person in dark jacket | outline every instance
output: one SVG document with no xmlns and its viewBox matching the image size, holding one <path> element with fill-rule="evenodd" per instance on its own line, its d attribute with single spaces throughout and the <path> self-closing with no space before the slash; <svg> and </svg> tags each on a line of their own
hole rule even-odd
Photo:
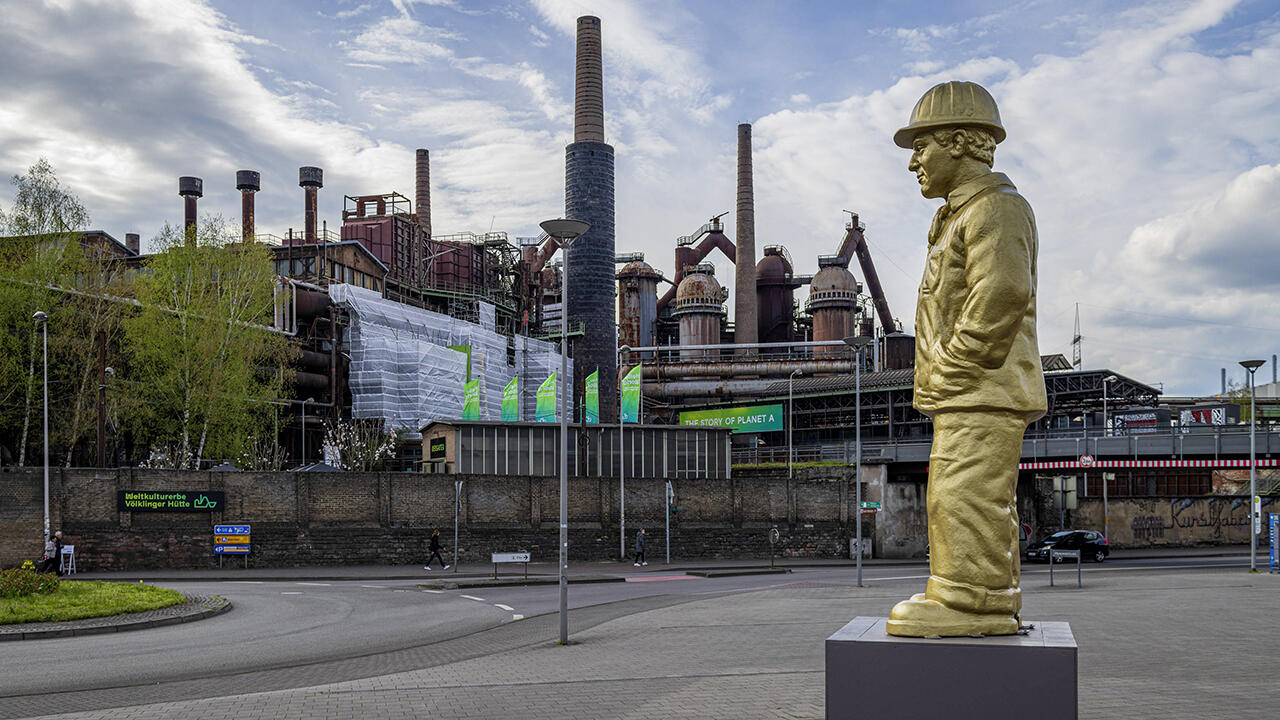
<svg viewBox="0 0 1280 720">
<path fill-rule="evenodd" d="M 648 565 L 645 559 L 645 541 L 646 535 L 645 531 L 642 527 L 637 533 L 635 541 L 635 555 L 634 566 Z"/>
<path fill-rule="evenodd" d="M 43 556 L 37 568 L 37 572 L 42 573 L 57 572 L 58 570 L 60 548 L 57 535 L 49 537 L 45 544 Z"/>
<path fill-rule="evenodd" d="M 451 566 L 445 563 L 441 555 L 441 545 L 439 537 L 440 533 L 438 529 L 433 531 L 430 541 L 429 550 L 430 548 L 430 555 L 427 563 L 424 567 L 425 570 L 431 570 L 431 562 L 436 559 L 439 559 L 443 569 L 447 569 Z"/>
</svg>

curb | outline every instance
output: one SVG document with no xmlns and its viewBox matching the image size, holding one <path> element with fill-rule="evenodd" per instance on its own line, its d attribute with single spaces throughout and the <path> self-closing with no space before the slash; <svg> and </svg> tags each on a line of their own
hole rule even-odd
<svg viewBox="0 0 1280 720">
<path fill-rule="evenodd" d="M 793 571 L 789 568 L 726 568 L 724 569 L 709 569 L 686 571 L 686 575 L 708 578 L 779 574 L 789 574 Z"/>
<path fill-rule="evenodd" d="M 159 611 L 149 611 L 72 621 L 22 624 L 22 631 L 6 632 L 0 629 L 0 642 L 82 636 L 131 631 L 188 623 L 213 617 L 224 613 L 232 609 L 232 603 L 227 599 L 217 596 L 188 596 L 188 601 L 177 607 L 182 609 L 179 614 L 156 618 L 135 617 Z M 73 623 L 93 623 L 74 628 Z"/>
<path fill-rule="evenodd" d="M 494 579 L 490 578 L 443 580 L 417 583 L 417 587 L 425 589 L 440 590 L 493 587 L 549 585 L 559 585 L 559 577 L 542 577 L 519 578 L 515 577 Z M 569 584 L 579 584 L 623 582 L 627 579 L 623 576 L 602 576 L 583 576 L 575 577 L 571 576 L 567 579 Z"/>
</svg>

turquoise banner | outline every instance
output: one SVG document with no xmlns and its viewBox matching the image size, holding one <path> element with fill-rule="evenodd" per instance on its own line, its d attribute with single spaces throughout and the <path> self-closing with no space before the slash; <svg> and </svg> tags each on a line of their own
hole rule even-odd
<svg viewBox="0 0 1280 720">
<path fill-rule="evenodd" d="M 535 422 L 557 422 L 557 416 L 556 410 L 557 404 L 557 388 L 556 373 L 552 372 L 550 376 L 540 385 L 536 395 L 536 401 Z"/>
<path fill-rule="evenodd" d="M 462 415 L 463 420 L 480 420 L 480 400 L 479 379 L 469 381 L 464 384 L 463 410 Z"/>
<path fill-rule="evenodd" d="M 642 365 L 637 365 L 624 375 L 621 385 L 621 422 L 639 423 L 641 419 L 640 414 L 642 378 Z"/>
<path fill-rule="evenodd" d="M 504 388 L 503 397 L 501 408 L 501 420 L 504 422 L 517 422 L 520 420 L 519 405 L 519 376 L 512 379 Z"/>
<path fill-rule="evenodd" d="M 584 397 L 585 403 L 585 422 L 592 424 L 599 424 L 599 403 L 598 370 L 588 375 L 585 381 Z"/>
<path fill-rule="evenodd" d="M 784 430 L 783 403 L 776 404 L 680 412 L 679 417 L 679 424 L 724 428 L 732 428 L 734 433 L 754 433 Z"/>
</svg>

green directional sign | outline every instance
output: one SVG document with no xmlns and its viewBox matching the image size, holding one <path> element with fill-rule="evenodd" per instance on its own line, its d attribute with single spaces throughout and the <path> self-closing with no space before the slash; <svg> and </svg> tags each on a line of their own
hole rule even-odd
<svg viewBox="0 0 1280 720">
<path fill-rule="evenodd" d="M 722 428 L 732 428 L 734 433 L 754 433 L 784 430 L 783 404 L 749 406 L 680 412 L 678 424 Z"/>
<path fill-rule="evenodd" d="M 877 510 L 881 508 L 881 503 L 876 501 L 863 501 L 860 506 L 863 509 L 877 509 Z"/>
</svg>

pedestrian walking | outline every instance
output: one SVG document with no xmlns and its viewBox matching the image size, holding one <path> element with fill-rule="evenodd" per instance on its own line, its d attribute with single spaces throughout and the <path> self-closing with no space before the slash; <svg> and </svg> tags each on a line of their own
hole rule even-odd
<svg viewBox="0 0 1280 720">
<path fill-rule="evenodd" d="M 635 559 L 633 564 L 637 567 L 648 564 L 645 558 L 645 543 L 646 535 L 645 531 L 642 527 L 637 533 L 635 541 Z"/>
<path fill-rule="evenodd" d="M 431 562 L 438 558 L 443 568 L 447 570 L 451 565 L 445 563 L 441 554 L 440 533 L 438 529 L 433 531 L 430 541 L 429 550 L 430 548 L 430 555 L 427 564 L 423 566 L 425 570 L 431 570 Z"/>
</svg>

